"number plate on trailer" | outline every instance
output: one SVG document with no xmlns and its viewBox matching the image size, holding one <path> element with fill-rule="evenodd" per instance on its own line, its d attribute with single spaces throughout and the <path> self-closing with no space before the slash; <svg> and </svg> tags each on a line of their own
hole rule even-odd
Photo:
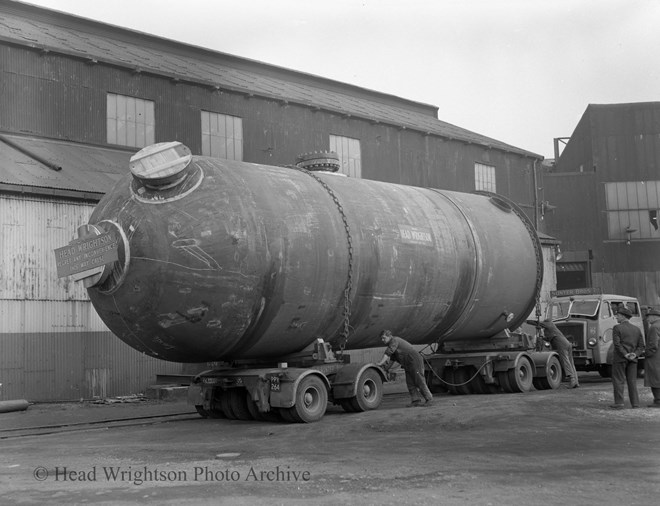
<svg viewBox="0 0 660 506">
<path fill-rule="evenodd" d="M 280 378 L 277 376 L 271 376 L 270 379 L 270 390 L 273 391 L 280 391 Z"/>
</svg>

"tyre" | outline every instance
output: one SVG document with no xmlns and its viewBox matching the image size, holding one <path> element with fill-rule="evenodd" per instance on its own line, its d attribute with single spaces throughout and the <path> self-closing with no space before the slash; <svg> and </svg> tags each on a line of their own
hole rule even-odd
<svg viewBox="0 0 660 506">
<path fill-rule="evenodd" d="M 291 414 L 295 421 L 305 423 L 310 423 L 320 420 L 324 415 L 327 409 L 328 393 L 325 384 L 322 379 L 315 375 L 308 375 L 301 380 L 296 393 L 295 403 L 291 409 Z"/>
<path fill-rule="evenodd" d="M 513 392 L 527 392 L 531 389 L 533 382 L 533 368 L 531 362 L 525 357 L 520 357 L 515 366 L 507 371 L 509 378 L 509 385 Z"/>
<path fill-rule="evenodd" d="M 501 390 L 506 393 L 512 393 L 515 391 L 509 381 L 509 376 L 508 371 L 498 371 L 497 376 L 498 380 Z"/>
<path fill-rule="evenodd" d="M 598 366 L 598 371 L 601 377 L 606 378 L 611 378 L 612 372 L 612 366 L 609 364 L 602 364 Z"/>
<path fill-rule="evenodd" d="M 195 405 L 195 407 L 199 415 L 204 418 L 208 418 L 209 417 L 209 413 L 204 409 L 202 405 Z"/>
<path fill-rule="evenodd" d="M 232 390 L 228 390 L 223 392 L 220 400 L 221 402 L 221 407 L 222 411 L 227 418 L 232 420 L 237 419 L 237 415 L 233 411 L 230 397 L 229 393 Z"/>
<path fill-rule="evenodd" d="M 545 376 L 541 377 L 537 377 L 533 379 L 533 384 L 537 390 L 556 389 L 560 386 L 562 379 L 562 370 L 558 358 L 555 356 L 551 356 L 546 364 L 545 372 Z"/>
<path fill-rule="evenodd" d="M 210 409 L 207 410 L 207 413 L 210 418 L 227 418 L 222 408 L 222 398 L 225 394 L 223 390 L 219 388 L 214 388 L 213 393 L 213 397 L 211 403 Z"/>
<path fill-rule="evenodd" d="M 356 396 L 350 399 L 352 407 L 355 412 L 362 412 L 379 408 L 382 401 L 383 391 L 382 381 L 380 376 L 374 369 L 368 369 L 359 377 L 357 384 L 357 391 Z"/>
<path fill-rule="evenodd" d="M 232 411 L 236 419 L 241 420 L 251 420 L 253 419 L 248 408 L 246 392 L 244 388 L 233 388 L 224 393 L 228 396 Z"/>
</svg>

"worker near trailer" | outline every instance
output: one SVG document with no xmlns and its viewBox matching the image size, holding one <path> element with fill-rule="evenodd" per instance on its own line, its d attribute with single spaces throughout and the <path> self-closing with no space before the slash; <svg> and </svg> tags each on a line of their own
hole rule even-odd
<svg viewBox="0 0 660 506">
<path fill-rule="evenodd" d="M 433 397 L 426 383 L 424 373 L 424 362 L 420 353 L 409 343 L 405 340 L 397 336 L 393 336 L 390 330 L 383 330 L 380 335 L 381 338 L 386 347 L 384 354 L 382 358 L 377 365 L 382 366 L 393 361 L 397 362 L 401 365 L 405 372 L 406 378 L 406 384 L 411 397 L 411 402 L 407 407 L 418 406 L 422 406 L 421 399 L 424 398 L 424 405 L 429 405 Z"/>
<path fill-rule="evenodd" d="M 579 383 L 577 373 L 574 363 L 573 354 L 573 347 L 571 343 L 551 320 L 548 319 L 539 323 L 543 329 L 543 338 L 548 341 L 552 349 L 557 352 L 566 378 L 569 382 L 570 388 L 579 388 Z"/>
<path fill-rule="evenodd" d="M 645 368 L 644 385 L 650 387 L 653 395 L 653 403 L 648 406 L 651 407 L 660 408 L 660 353 L 659 349 L 660 345 L 660 310 L 654 309 L 650 309 L 647 313 L 648 329 L 646 336 L 646 346 L 644 354 L 645 360 Z"/>
<path fill-rule="evenodd" d="M 637 361 L 644 351 L 644 342 L 641 330 L 629 322 L 632 313 L 628 308 L 621 306 L 615 314 L 618 324 L 613 327 L 613 341 L 612 378 L 614 398 L 614 404 L 609 407 L 621 410 L 624 406 L 624 388 L 627 383 L 629 400 L 632 408 L 639 408 L 639 398 L 637 388 Z"/>
</svg>

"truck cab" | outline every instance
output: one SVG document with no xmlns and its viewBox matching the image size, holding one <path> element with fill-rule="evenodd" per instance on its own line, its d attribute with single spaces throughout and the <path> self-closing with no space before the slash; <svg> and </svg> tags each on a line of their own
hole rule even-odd
<svg viewBox="0 0 660 506">
<path fill-rule="evenodd" d="M 638 300 L 633 297 L 611 294 L 603 294 L 597 289 L 576 289 L 551 292 L 551 301 L 547 307 L 546 318 L 551 319 L 573 345 L 573 355 L 577 371 L 598 371 L 602 377 L 610 377 L 613 351 L 612 340 L 614 327 L 617 323 L 615 314 L 622 305 L 628 308 L 633 315 L 629 322 L 638 327 L 644 333 L 642 309 Z M 643 360 L 640 360 L 638 367 L 643 370 Z"/>
</svg>

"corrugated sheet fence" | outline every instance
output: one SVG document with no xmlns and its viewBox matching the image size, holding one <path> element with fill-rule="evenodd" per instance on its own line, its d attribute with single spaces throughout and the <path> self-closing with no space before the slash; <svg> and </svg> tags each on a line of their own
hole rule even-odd
<svg viewBox="0 0 660 506">
<path fill-rule="evenodd" d="M 65 245 L 74 238 L 77 226 L 87 223 L 94 205 L 58 199 L 39 199 L 27 196 L 2 194 L 0 200 L 0 381 L 0 400 L 23 398 L 34 401 L 87 399 L 143 392 L 147 385 L 155 382 L 156 374 L 180 374 L 183 365 L 154 359 L 132 349 L 110 333 L 95 312 L 82 285 L 65 278 L 57 278 L 54 249 Z"/>
</svg>

